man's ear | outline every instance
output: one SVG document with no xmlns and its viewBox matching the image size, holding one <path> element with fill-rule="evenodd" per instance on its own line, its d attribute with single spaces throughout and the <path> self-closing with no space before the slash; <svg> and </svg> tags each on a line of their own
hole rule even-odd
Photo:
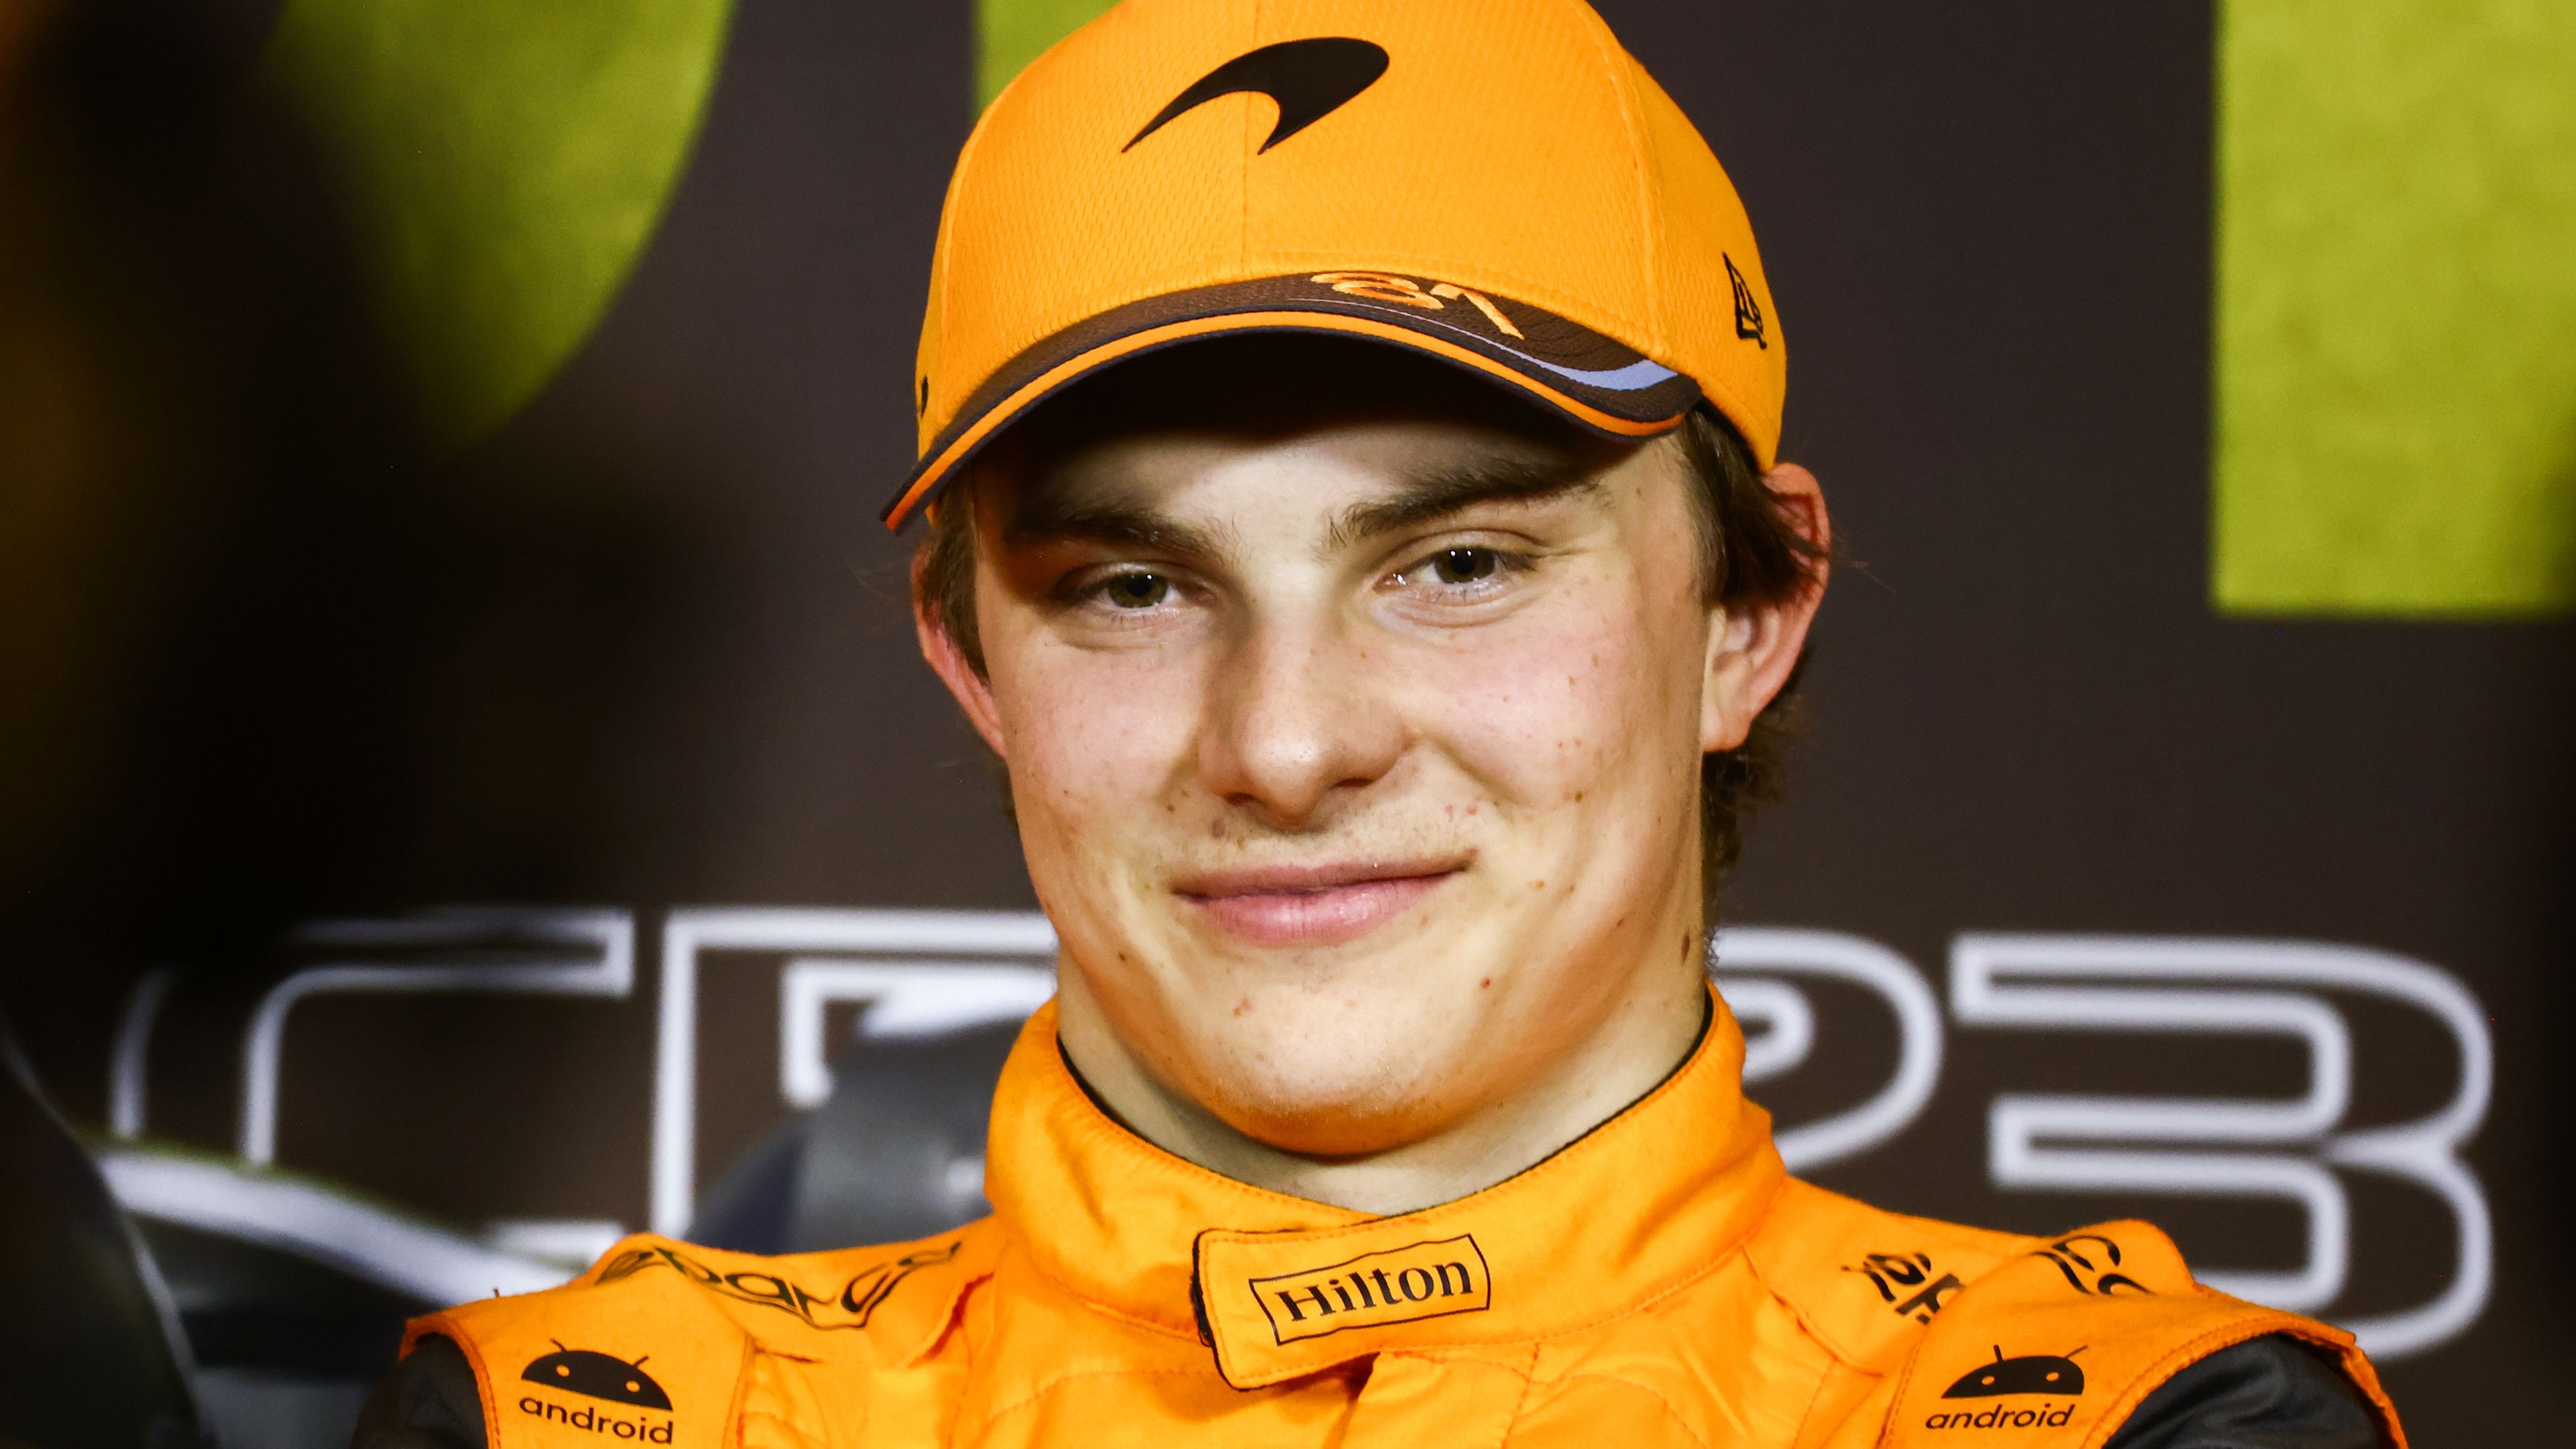
<svg viewBox="0 0 2576 1449">
<path fill-rule="evenodd" d="M 1761 480 L 1787 519 L 1815 551 L 1809 561 L 1810 582 L 1787 599 L 1714 612 L 1703 676 L 1702 752 L 1736 749 L 1744 743 L 1757 716 L 1785 686 L 1795 668 L 1826 584 L 1831 541 L 1830 524 L 1819 483 L 1812 473 L 1797 464 L 1783 462 Z"/>
<path fill-rule="evenodd" d="M 990 749 L 1008 764 L 998 709 L 988 679 L 976 670 L 932 607 L 922 580 L 930 549 L 917 549 L 912 566 L 912 594 L 917 636 L 923 656 L 954 697 L 972 725 Z"/>
</svg>

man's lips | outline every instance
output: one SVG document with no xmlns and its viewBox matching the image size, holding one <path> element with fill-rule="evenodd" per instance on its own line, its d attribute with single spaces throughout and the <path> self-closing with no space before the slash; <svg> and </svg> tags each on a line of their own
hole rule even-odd
<svg viewBox="0 0 2576 1449">
<path fill-rule="evenodd" d="M 1192 877 L 1176 886 L 1176 894 L 1204 912 L 1221 931 L 1256 944 L 1278 946 L 1336 944 L 1355 939 L 1416 904 L 1467 867 L 1464 859 L 1426 861 L 1337 863 L 1227 871 Z"/>
</svg>

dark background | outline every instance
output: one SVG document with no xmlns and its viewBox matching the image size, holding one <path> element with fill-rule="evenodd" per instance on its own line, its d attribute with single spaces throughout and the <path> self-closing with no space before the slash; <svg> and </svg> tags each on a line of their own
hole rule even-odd
<svg viewBox="0 0 2576 1449">
<path fill-rule="evenodd" d="M 630 1001 L 326 1000 L 299 1009 L 280 1160 L 457 1223 L 545 1215 L 641 1221 L 654 913 L 700 904 L 1030 908 L 1032 901 L 974 743 L 913 653 L 898 543 L 873 518 L 913 451 L 907 381 L 938 201 L 973 108 L 967 7 L 743 0 L 695 156 L 626 289 L 566 368 L 493 438 L 444 457 L 414 439 L 308 137 L 248 83 L 268 11 L 120 2 L 28 9 L 0 45 L 0 469 L 6 469 L 5 940 L 0 1006 L 58 1104 L 95 1127 L 118 1008 L 149 965 L 192 968 L 154 1067 L 154 1134 L 230 1150 L 238 1017 L 295 921 L 467 902 L 621 906 L 646 922 L 646 988 Z M 1753 211 L 1795 359 L 1786 451 L 1823 477 L 1848 556 L 1825 609 L 1788 796 L 1755 827 L 1729 919 L 1837 928 L 1895 947 L 1935 980 L 1963 930 L 2277 937 L 2370 945 L 2435 963 L 2467 983 L 2492 1017 L 2497 1093 L 2469 1160 L 2493 1205 L 2497 1281 L 2473 1330 L 2386 1373 L 2421 1442 L 2553 1434 L 2571 1346 L 2565 1103 L 2576 686 L 2568 625 L 2222 620 L 2208 606 L 2212 40 L 2205 7 L 2148 3 L 1950 7 L 1609 0 L 1610 22 L 1704 129 Z M 1933 1106 L 1896 1144 L 1820 1176 L 1890 1207 L 2034 1231 L 2130 1211 L 2168 1222 L 2197 1260 L 2249 1267 L 2296 1253 L 2298 1219 L 2274 1207 L 1998 1192 L 1985 1177 L 1985 1104 L 2002 1091 L 2292 1092 L 2299 1063 L 2172 1041 L 1953 1030 Z M 2449 1261 L 2445 1218 L 2409 1189 L 2356 1179 L 2353 1312 L 2423 1300 Z M 2444 1097 L 2457 1063 L 2421 1020 L 2355 1003 L 2358 1123 L 2422 1114 Z M 1783 1111 L 1865 1090 L 1886 1060 L 1865 998 L 1818 994 L 1848 1051 L 1779 1086 Z M 703 1179 L 776 1115 L 763 1092 L 712 1082 L 702 1112 Z M 751 1066 L 774 995 L 711 996 L 702 1052 L 717 1078 L 737 1038 Z"/>
</svg>

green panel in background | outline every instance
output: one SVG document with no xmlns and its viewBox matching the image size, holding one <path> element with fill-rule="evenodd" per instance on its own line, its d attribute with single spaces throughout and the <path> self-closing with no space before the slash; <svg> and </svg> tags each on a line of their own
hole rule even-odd
<svg viewBox="0 0 2576 1449">
<path fill-rule="evenodd" d="M 1060 39 L 1112 7 L 1114 0 L 976 0 L 977 40 L 976 104 L 979 110 L 988 104 L 1020 70 Z"/>
<path fill-rule="evenodd" d="M 297 98 L 343 167 L 388 321 L 415 366 L 426 420 L 442 442 L 458 445 L 490 432 L 533 396 L 595 326 L 657 225 L 697 129 L 728 32 L 728 0 L 288 0 L 267 58 L 272 76 Z"/>
<path fill-rule="evenodd" d="M 2576 606 L 2576 4 L 2568 0 L 2223 0 L 2219 42 L 2214 599 L 2222 613 L 2471 618 L 2540 614 Z"/>
</svg>

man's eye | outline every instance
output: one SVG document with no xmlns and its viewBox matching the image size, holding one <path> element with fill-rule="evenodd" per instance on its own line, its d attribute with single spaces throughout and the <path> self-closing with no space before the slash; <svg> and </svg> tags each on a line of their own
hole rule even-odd
<svg viewBox="0 0 2576 1449">
<path fill-rule="evenodd" d="M 1439 582 L 1451 584 L 1469 583 L 1489 578 L 1501 569 L 1502 561 L 1496 550 L 1482 547 L 1462 547 L 1443 550 L 1425 561 L 1428 570 Z"/>
<path fill-rule="evenodd" d="M 1141 572 L 1129 572 L 1114 576 L 1098 586 L 1099 595 L 1112 606 L 1123 609 L 1144 609 L 1156 607 L 1167 600 L 1171 591 L 1170 580 L 1161 575 Z"/>
</svg>

